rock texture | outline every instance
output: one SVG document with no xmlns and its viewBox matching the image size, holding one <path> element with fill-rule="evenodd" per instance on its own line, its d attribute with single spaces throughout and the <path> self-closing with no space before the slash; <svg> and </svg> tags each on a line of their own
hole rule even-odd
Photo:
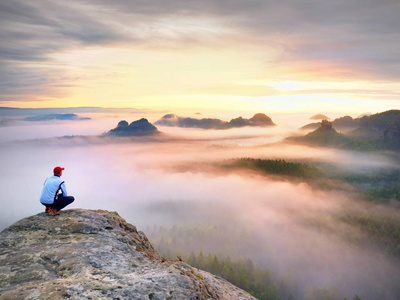
<svg viewBox="0 0 400 300">
<path fill-rule="evenodd" d="M 0 237 L 0 299 L 161 299 L 255 299 L 250 295 L 221 278 L 201 270 L 195 269 L 181 261 L 166 261 L 158 255 L 145 235 L 123 219 L 116 212 L 75 209 L 63 211 L 56 217 L 43 213 L 23 219 L 1 232 Z"/>
</svg>

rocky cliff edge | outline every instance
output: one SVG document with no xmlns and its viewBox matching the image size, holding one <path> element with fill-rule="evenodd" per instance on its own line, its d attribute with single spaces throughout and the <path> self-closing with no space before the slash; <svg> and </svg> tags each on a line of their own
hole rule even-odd
<svg viewBox="0 0 400 300">
<path fill-rule="evenodd" d="M 165 261 L 154 249 L 144 233 L 137 231 L 136 227 L 128 223 L 114 211 L 73 209 L 63 211 L 56 217 L 41 213 L 21 220 L 1 232 L 0 237 L 0 299 L 154 299 L 255 299 L 251 295 L 231 284 L 223 279 L 179 261 Z"/>
</svg>

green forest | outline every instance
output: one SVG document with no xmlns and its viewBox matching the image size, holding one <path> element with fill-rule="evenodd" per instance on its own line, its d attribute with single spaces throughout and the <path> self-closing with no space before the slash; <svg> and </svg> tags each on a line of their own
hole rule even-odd
<svg viewBox="0 0 400 300">
<path fill-rule="evenodd" d="M 363 170 L 362 172 L 353 172 L 342 170 L 331 164 L 315 162 L 301 162 L 289 161 L 282 159 L 262 159 L 245 157 L 247 158 L 239 158 L 227 161 L 219 165 L 223 171 L 234 172 L 240 170 L 247 170 L 268 176 L 273 175 L 280 176 L 289 180 L 306 182 L 316 188 L 323 189 L 344 189 L 350 185 L 353 192 L 361 199 L 373 202 L 387 203 L 392 200 L 396 201 L 400 201 L 400 168 Z"/>
<path fill-rule="evenodd" d="M 253 170 L 261 172 L 265 174 L 274 175 L 288 176 L 296 178 L 307 179 L 312 179 L 322 175 L 321 171 L 311 165 L 302 163 L 294 162 L 290 162 L 283 159 L 263 159 L 251 158 L 245 157 L 247 158 L 240 158 L 228 161 L 221 166 L 227 170 L 232 169 L 244 169 Z"/>
<path fill-rule="evenodd" d="M 395 210 L 391 213 L 382 213 L 376 212 L 368 214 L 349 214 L 339 217 L 339 220 L 345 223 L 356 227 L 368 235 L 369 239 L 368 242 L 370 246 L 372 244 L 383 250 L 387 253 L 397 258 L 398 262 L 400 261 L 400 212 Z"/>
<path fill-rule="evenodd" d="M 196 256 L 193 251 L 187 259 L 187 263 L 194 267 L 204 270 L 221 277 L 227 280 L 233 284 L 247 291 L 258 299 L 280 299 L 279 294 L 279 286 L 275 283 L 271 273 L 268 269 L 263 269 L 255 266 L 251 259 L 238 259 L 234 261 L 229 257 L 218 257 L 210 253 L 206 257 L 201 250 Z"/>
</svg>

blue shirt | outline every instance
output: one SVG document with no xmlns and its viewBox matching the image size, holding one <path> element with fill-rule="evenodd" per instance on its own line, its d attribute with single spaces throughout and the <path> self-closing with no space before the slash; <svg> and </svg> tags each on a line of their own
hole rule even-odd
<svg viewBox="0 0 400 300">
<path fill-rule="evenodd" d="M 56 199 L 60 191 L 64 196 L 68 196 L 64 180 L 63 182 L 59 176 L 51 176 L 46 179 L 46 180 L 43 187 L 42 193 L 40 198 L 40 202 L 43 204 L 53 204 L 55 199 Z"/>
</svg>

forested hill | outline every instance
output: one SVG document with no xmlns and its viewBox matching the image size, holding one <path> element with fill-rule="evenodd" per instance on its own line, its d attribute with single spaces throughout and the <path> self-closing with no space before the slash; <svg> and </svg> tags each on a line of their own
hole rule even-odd
<svg viewBox="0 0 400 300">
<path fill-rule="evenodd" d="M 383 134 L 385 138 L 395 138 L 400 139 L 400 110 L 391 110 L 385 112 L 376 114 L 369 116 L 365 116 L 360 119 L 359 124 L 359 128 L 365 131 L 369 131 L 371 134 L 375 134 L 379 136 Z"/>
<path fill-rule="evenodd" d="M 340 133 L 335 130 L 333 123 L 324 120 L 319 124 L 319 128 L 312 132 L 311 132 L 304 136 L 287 138 L 287 141 L 292 142 L 309 144 L 321 146 L 325 146 L 364 151 L 385 150 L 400 151 L 400 110 L 390 110 L 385 112 L 379 113 L 369 116 L 365 116 L 358 120 L 358 128 L 345 134 Z"/>
</svg>

